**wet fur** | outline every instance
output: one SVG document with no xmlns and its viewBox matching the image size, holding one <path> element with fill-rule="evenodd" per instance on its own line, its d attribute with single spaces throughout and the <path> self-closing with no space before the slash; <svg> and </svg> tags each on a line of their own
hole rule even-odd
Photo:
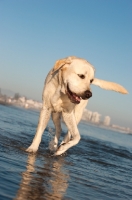
<svg viewBox="0 0 132 200">
<path fill-rule="evenodd" d="M 107 90 L 112 90 L 123 94 L 127 94 L 127 90 L 119 84 L 98 79 L 94 77 L 95 68 L 87 61 L 83 59 L 75 57 L 76 56 L 72 56 L 56 61 L 54 66 L 48 74 L 44 84 L 43 95 L 43 105 L 40 114 L 39 121 L 36 133 L 32 143 L 27 150 L 29 152 L 37 152 L 41 139 L 43 133 L 51 116 L 55 126 L 56 130 L 55 136 L 53 140 L 50 144 L 50 149 L 55 152 L 54 155 L 60 155 L 66 151 L 66 150 L 75 145 L 80 141 L 80 134 L 78 130 L 77 125 L 81 119 L 83 111 L 87 104 L 88 100 L 84 100 L 80 98 L 85 97 L 87 91 L 91 92 L 90 88 L 90 84 L 93 84 Z M 61 143 L 58 148 L 58 142 L 60 137 L 61 131 L 61 117 L 62 117 L 68 129 L 68 132 Z M 71 91 L 80 97 L 77 98 L 77 103 L 73 103 L 69 98 L 67 94 L 67 85 L 69 85 Z M 85 78 L 80 78 L 79 74 L 83 74 Z M 79 103 L 78 100 L 79 98 L 81 99 Z"/>
</svg>

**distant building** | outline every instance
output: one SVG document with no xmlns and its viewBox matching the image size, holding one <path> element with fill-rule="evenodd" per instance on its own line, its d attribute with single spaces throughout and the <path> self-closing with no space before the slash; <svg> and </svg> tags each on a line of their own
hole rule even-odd
<svg viewBox="0 0 132 200">
<path fill-rule="evenodd" d="M 105 126 L 109 126 L 110 124 L 110 120 L 112 119 L 108 116 L 105 116 L 104 120 L 104 124 Z"/>
<path fill-rule="evenodd" d="M 82 119 L 88 121 L 86 120 L 90 121 L 92 116 L 92 111 L 90 111 L 86 109 L 85 108 L 83 114 Z"/>
<path fill-rule="evenodd" d="M 93 112 L 92 111 L 88 111 L 88 115 L 86 116 L 88 116 L 88 120 L 91 120 Z"/>
<path fill-rule="evenodd" d="M 19 97 L 19 101 L 23 103 L 27 102 L 26 101 L 26 97 Z"/>
<path fill-rule="evenodd" d="M 99 123 L 100 121 L 100 116 L 102 115 L 97 112 L 93 112 L 89 110 L 85 109 L 84 110 L 82 118 L 83 120 L 90 121 L 94 123 Z"/>
<path fill-rule="evenodd" d="M 97 112 L 93 112 L 91 120 L 93 123 L 99 123 L 100 121 L 100 116 L 102 115 Z"/>
</svg>

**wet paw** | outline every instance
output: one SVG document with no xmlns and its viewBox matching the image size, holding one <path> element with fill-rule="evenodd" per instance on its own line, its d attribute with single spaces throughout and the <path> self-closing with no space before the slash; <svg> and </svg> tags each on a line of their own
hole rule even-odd
<svg viewBox="0 0 132 200">
<path fill-rule="evenodd" d="M 67 149 L 66 147 L 65 149 L 65 144 L 67 143 L 64 143 L 60 145 L 58 149 L 54 154 L 54 156 L 63 154 Z"/>
</svg>

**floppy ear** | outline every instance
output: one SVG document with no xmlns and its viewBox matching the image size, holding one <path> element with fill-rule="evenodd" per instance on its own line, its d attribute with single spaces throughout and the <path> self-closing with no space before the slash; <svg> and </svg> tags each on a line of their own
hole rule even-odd
<svg viewBox="0 0 132 200">
<path fill-rule="evenodd" d="M 93 84 L 102 88 L 102 89 L 111 90 L 122 93 L 123 94 L 127 94 L 128 92 L 124 87 L 116 83 L 112 82 L 110 82 L 102 80 L 95 78 L 92 83 Z"/>
<path fill-rule="evenodd" d="M 71 64 L 72 60 L 77 57 L 74 56 L 72 56 L 62 59 L 56 61 L 54 66 L 53 69 L 52 74 L 60 69 L 66 64 Z"/>
</svg>

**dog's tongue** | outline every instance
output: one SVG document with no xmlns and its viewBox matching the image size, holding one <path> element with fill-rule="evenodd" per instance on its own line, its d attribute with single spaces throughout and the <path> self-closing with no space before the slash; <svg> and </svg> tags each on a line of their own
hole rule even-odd
<svg viewBox="0 0 132 200">
<path fill-rule="evenodd" d="M 73 94 L 73 96 L 75 100 L 80 102 L 81 98 L 80 100 L 80 96 L 79 98 L 76 94 Z"/>
<path fill-rule="evenodd" d="M 79 101 L 80 101 L 80 97 L 76 96 L 76 100 Z"/>
</svg>

